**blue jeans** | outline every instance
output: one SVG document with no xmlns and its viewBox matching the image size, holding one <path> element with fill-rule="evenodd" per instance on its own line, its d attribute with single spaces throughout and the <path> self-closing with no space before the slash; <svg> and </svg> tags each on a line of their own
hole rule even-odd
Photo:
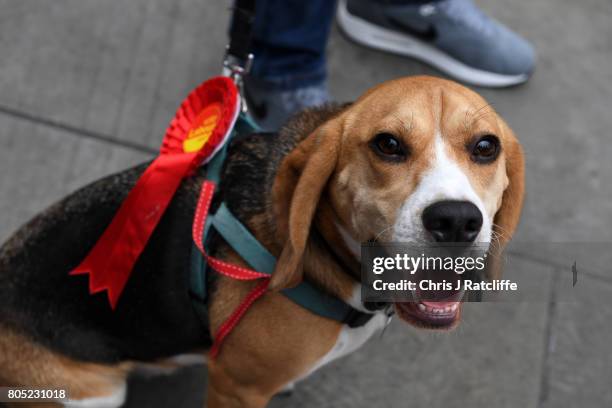
<svg viewBox="0 0 612 408">
<path fill-rule="evenodd" d="M 252 51 L 255 57 L 251 73 L 253 77 L 262 79 L 280 89 L 293 89 L 320 84 L 325 81 L 326 71 L 325 49 L 336 8 L 336 0 L 256 0 L 256 13 L 252 47 Z M 429 3 L 433 0 L 376 0 L 391 3 Z"/>
</svg>

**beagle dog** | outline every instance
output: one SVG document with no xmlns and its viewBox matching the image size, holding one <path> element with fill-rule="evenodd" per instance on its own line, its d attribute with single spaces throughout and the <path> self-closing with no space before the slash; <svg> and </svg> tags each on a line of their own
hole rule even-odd
<svg viewBox="0 0 612 408">
<path fill-rule="evenodd" d="M 225 342 L 217 358 L 208 362 L 207 407 L 263 407 L 278 392 L 334 359 L 354 351 L 385 325 L 386 315 L 381 311 L 367 311 L 360 301 L 359 243 L 365 241 L 421 243 L 455 241 L 488 245 L 490 252 L 499 252 L 514 232 L 522 208 L 524 167 L 522 149 L 510 128 L 480 96 L 455 82 L 422 76 L 389 81 L 368 91 L 354 103 L 310 109 L 298 114 L 277 134 L 253 134 L 231 143 L 218 195 L 278 261 L 267 293 L 254 304 Z M 70 393 L 70 406 L 119 406 L 124 399 L 128 372 L 142 365 L 174 365 L 172 356 L 188 353 L 206 354 L 213 334 L 255 285 L 210 273 L 208 313 L 205 323 L 194 310 L 188 296 L 192 221 L 203 171 L 184 181 L 138 261 L 115 312 L 109 308 L 104 294 L 89 295 L 87 277 L 67 275 L 89 252 L 146 166 L 142 165 L 88 185 L 34 218 L 17 232 L 0 250 L 0 385 L 64 388 Z M 352 328 L 314 314 L 287 299 L 280 291 L 305 280 L 358 309 L 374 314 L 364 326 Z M 426 301 L 394 304 L 400 319 L 418 327 L 449 329 L 457 325 L 461 314 L 460 301 L 442 305 Z M 211 254 L 239 265 L 247 266 L 219 236 L 211 244 Z M 436 320 L 443 311 L 446 319 Z"/>
</svg>

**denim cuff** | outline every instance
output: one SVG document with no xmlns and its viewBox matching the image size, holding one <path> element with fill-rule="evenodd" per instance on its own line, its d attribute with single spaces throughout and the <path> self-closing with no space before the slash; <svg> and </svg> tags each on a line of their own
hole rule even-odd
<svg viewBox="0 0 612 408">
<path fill-rule="evenodd" d="M 249 75 L 250 76 L 258 80 L 265 82 L 271 89 L 283 91 L 288 90 L 293 90 L 307 87 L 320 85 L 326 81 L 326 70 L 325 66 L 320 66 L 308 71 L 300 72 L 293 72 L 293 71 L 284 73 L 264 72 L 260 72 L 256 69 L 253 69 Z"/>
</svg>

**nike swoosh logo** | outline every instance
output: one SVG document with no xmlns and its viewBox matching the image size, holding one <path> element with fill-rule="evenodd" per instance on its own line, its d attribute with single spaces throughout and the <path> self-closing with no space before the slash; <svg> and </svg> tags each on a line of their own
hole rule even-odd
<svg viewBox="0 0 612 408">
<path fill-rule="evenodd" d="M 267 111 L 267 104 L 263 101 L 259 103 L 256 103 L 248 89 L 245 83 L 244 88 L 245 99 L 247 103 L 249 109 L 254 115 L 256 119 L 262 119 L 266 117 L 268 112 Z"/>
<path fill-rule="evenodd" d="M 438 34 L 437 30 L 432 24 L 428 24 L 427 28 L 423 29 L 417 29 L 408 25 L 404 22 L 391 16 L 387 16 L 388 21 L 395 27 L 399 30 L 424 41 L 432 42 L 437 38 Z"/>
</svg>

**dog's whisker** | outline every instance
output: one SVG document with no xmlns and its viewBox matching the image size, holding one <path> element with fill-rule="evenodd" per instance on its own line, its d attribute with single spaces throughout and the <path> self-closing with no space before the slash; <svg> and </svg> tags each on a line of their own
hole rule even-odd
<svg viewBox="0 0 612 408">
<path fill-rule="evenodd" d="M 374 242 L 377 242 L 380 236 L 386 232 L 393 228 L 393 225 L 390 225 L 379 232 L 374 238 Z"/>
<path fill-rule="evenodd" d="M 496 234 L 501 238 L 508 240 L 511 235 L 511 233 L 504 228 L 497 224 L 493 224 L 493 228 L 494 228 L 492 232 Z"/>
</svg>

